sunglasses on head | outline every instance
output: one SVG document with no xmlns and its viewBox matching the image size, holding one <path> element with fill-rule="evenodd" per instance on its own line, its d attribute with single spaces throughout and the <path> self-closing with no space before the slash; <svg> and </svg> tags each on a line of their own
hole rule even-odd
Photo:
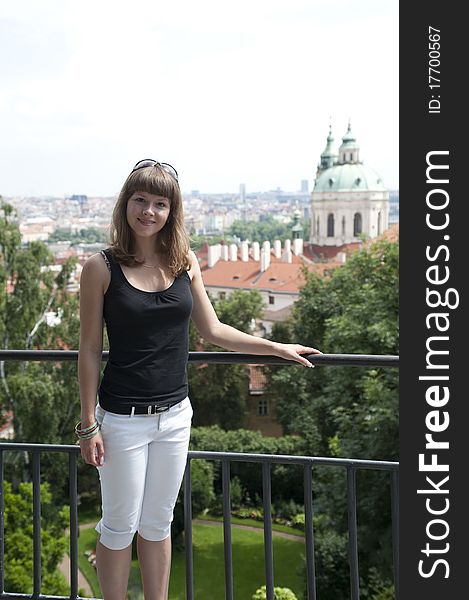
<svg viewBox="0 0 469 600">
<path fill-rule="evenodd" d="M 175 168 L 171 165 L 167 163 L 161 162 L 151 159 L 144 159 L 139 161 L 138 161 L 131 171 L 132 173 L 137 170 L 141 168 L 157 166 L 170 175 L 178 182 L 178 174 Z"/>
</svg>

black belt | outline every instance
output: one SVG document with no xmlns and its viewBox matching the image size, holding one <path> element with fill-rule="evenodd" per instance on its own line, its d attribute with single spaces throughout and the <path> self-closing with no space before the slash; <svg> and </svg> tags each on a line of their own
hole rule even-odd
<svg viewBox="0 0 469 600">
<path fill-rule="evenodd" d="M 111 410 L 105 409 L 109 411 L 108 412 L 125 415 L 151 415 L 158 414 L 163 412 L 167 412 L 170 408 L 180 403 L 182 401 L 178 401 L 169 403 L 156 405 L 150 405 L 148 406 L 136 404 L 137 405 L 113 405 Z"/>
</svg>

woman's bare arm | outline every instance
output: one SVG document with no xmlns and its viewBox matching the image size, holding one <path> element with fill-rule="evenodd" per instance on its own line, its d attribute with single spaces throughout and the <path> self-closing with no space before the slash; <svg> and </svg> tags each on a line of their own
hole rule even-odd
<svg viewBox="0 0 469 600">
<path fill-rule="evenodd" d="M 207 295 L 203 282 L 199 264 L 195 255 L 191 251 L 191 268 L 193 272 L 192 287 L 193 303 L 192 319 L 199 332 L 205 340 L 228 350 L 259 355 L 271 355 L 295 361 L 310 368 L 312 364 L 301 354 L 320 354 L 321 352 L 314 348 L 296 344 L 283 344 L 245 333 L 219 321 L 218 317 Z"/>
<path fill-rule="evenodd" d="M 83 268 L 80 280 L 80 340 L 78 362 L 78 376 L 80 393 L 81 415 L 81 421 L 82 427 L 86 427 L 94 423 L 96 402 L 102 356 L 103 342 L 103 310 L 104 294 L 110 280 L 110 276 L 101 254 L 95 254 L 88 259 Z M 80 444 L 84 460 L 97 466 L 103 453 L 101 434 L 99 434 L 89 440 L 81 440 Z"/>
</svg>

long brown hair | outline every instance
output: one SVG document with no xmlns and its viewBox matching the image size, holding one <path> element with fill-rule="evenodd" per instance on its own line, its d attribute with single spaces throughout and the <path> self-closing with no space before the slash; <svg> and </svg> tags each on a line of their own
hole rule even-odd
<svg viewBox="0 0 469 600">
<path fill-rule="evenodd" d="M 182 272 L 191 268 L 188 255 L 190 247 L 189 240 L 184 224 L 182 196 L 178 182 L 168 173 L 155 164 L 154 166 L 144 167 L 132 172 L 127 178 L 120 192 L 113 212 L 110 232 L 112 252 L 117 261 L 128 266 L 134 266 L 140 264 L 136 259 L 132 231 L 127 221 L 127 203 L 133 193 L 142 191 L 168 198 L 170 202 L 170 211 L 167 222 L 158 233 L 156 240 L 156 251 L 163 255 L 166 265 L 175 278 Z"/>
</svg>

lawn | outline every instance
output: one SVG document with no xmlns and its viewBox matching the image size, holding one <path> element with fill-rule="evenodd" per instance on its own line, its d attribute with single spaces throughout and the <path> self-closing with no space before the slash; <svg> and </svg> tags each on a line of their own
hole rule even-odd
<svg viewBox="0 0 469 600">
<path fill-rule="evenodd" d="M 225 597 L 223 533 L 223 527 L 195 524 L 193 528 L 194 594 L 196 600 L 219 600 Z M 234 600 L 250 600 L 256 589 L 265 583 L 264 574 L 264 560 L 263 531 L 254 531 L 232 528 Z M 274 536 L 273 540 L 274 564 L 274 577 L 276 586 L 291 588 L 294 593 L 301 597 L 303 586 L 302 570 L 304 550 L 304 543 Z M 170 587 L 170 600 L 185 600 L 185 554 L 174 554 Z"/>
<path fill-rule="evenodd" d="M 221 526 L 194 524 L 193 529 L 194 593 L 195 600 L 219 600 L 225 597 L 223 531 Z M 235 600 L 250 600 L 256 589 L 265 583 L 264 574 L 263 530 L 251 531 L 232 527 L 234 596 Z M 274 536 L 273 540 L 274 556 L 274 578 L 276 586 L 289 587 L 297 596 L 301 597 L 303 586 L 302 568 L 303 564 L 304 546 L 302 542 Z M 185 600 L 185 552 L 174 552 L 172 565 L 169 600 Z M 80 532 L 79 543 L 80 566 L 95 592 L 96 598 L 100 596 L 95 570 L 87 562 L 83 553 L 86 548 L 94 548 L 97 534 L 94 529 L 85 529 Z M 138 600 L 142 598 L 139 569 L 137 563 L 133 560 L 129 586 L 129 600 Z"/>
<path fill-rule="evenodd" d="M 89 583 L 93 591 L 96 598 L 101 597 L 100 589 L 95 568 L 92 567 L 84 553 L 86 550 L 95 549 L 97 537 L 97 533 L 94 528 L 84 528 L 79 530 L 78 545 L 78 565 L 81 572 L 82 572 Z"/>
<path fill-rule="evenodd" d="M 249 526 L 263 529 L 264 525 L 263 521 L 247 518 L 242 518 L 231 516 L 231 523 L 245 526 Z M 274 531 L 286 533 L 300 537 L 304 537 L 304 533 L 298 529 L 290 526 L 272 523 L 272 530 Z M 223 524 L 223 516 L 214 516 L 209 513 L 196 516 L 198 520 L 217 521 Z"/>
</svg>

